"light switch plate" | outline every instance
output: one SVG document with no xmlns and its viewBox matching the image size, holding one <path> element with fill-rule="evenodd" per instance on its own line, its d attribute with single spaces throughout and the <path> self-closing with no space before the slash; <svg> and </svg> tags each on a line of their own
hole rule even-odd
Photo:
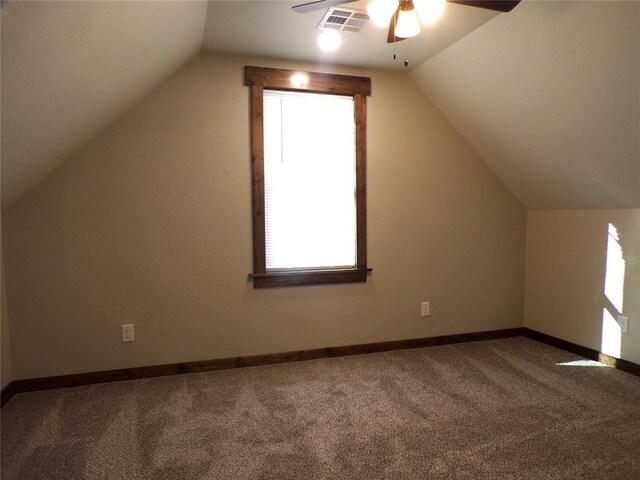
<svg viewBox="0 0 640 480">
<path fill-rule="evenodd" d="M 421 305 L 421 315 L 422 317 L 426 317 L 430 316 L 430 302 L 422 302 Z"/>
</svg>

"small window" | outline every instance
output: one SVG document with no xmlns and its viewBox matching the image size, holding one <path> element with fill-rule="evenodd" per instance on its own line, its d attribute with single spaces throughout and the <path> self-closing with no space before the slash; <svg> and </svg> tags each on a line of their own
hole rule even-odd
<svg viewBox="0 0 640 480">
<path fill-rule="evenodd" d="M 365 160 L 366 108 L 365 97 L 370 91 L 370 80 L 366 78 L 250 67 L 245 67 L 245 83 L 251 87 L 251 119 L 253 195 L 253 244 L 254 271 L 252 276 L 255 288 L 276 286 L 367 281 L 366 251 L 366 175 Z"/>
</svg>

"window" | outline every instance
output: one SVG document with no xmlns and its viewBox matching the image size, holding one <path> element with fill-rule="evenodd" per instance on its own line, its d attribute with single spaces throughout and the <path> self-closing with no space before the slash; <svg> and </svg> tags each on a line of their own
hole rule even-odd
<svg viewBox="0 0 640 480">
<path fill-rule="evenodd" d="M 253 207 L 253 281 L 256 288 L 278 286 L 366 281 L 368 271 L 366 257 L 366 97 L 370 92 L 370 78 L 251 67 L 245 67 L 245 83 L 251 90 L 251 135 Z"/>
<path fill-rule="evenodd" d="M 263 102 L 264 156 L 265 261 L 267 271 L 297 268 L 352 267 L 356 264 L 357 239 L 355 188 L 356 160 L 353 97 L 332 95 L 264 90 Z"/>
</svg>

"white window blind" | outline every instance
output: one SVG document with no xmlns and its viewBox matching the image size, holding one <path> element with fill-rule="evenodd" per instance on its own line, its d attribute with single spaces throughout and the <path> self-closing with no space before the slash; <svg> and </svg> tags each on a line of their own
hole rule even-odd
<svg viewBox="0 0 640 480">
<path fill-rule="evenodd" d="M 356 173 L 354 105 L 352 97 L 342 96 L 265 90 L 263 111 L 264 133 L 265 240 L 266 268 L 272 270 L 304 268 L 353 267 L 356 263 L 356 202 L 355 195 Z"/>
</svg>

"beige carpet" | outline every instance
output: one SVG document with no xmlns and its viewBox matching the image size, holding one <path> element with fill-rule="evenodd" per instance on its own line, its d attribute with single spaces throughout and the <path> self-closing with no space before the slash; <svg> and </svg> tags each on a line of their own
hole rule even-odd
<svg viewBox="0 0 640 480">
<path fill-rule="evenodd" d="M 606 367 L 560 363 L 579 361 L 580 357 L 521 337 L 507 339 L 242 369 L 114 383 L 18 395 L 2 409 L 2 476 L 3 480 L 150 479 L 198 480 L 203 479 L 521 479 L 640 479 L 640 378 Z"/>
</svg>

